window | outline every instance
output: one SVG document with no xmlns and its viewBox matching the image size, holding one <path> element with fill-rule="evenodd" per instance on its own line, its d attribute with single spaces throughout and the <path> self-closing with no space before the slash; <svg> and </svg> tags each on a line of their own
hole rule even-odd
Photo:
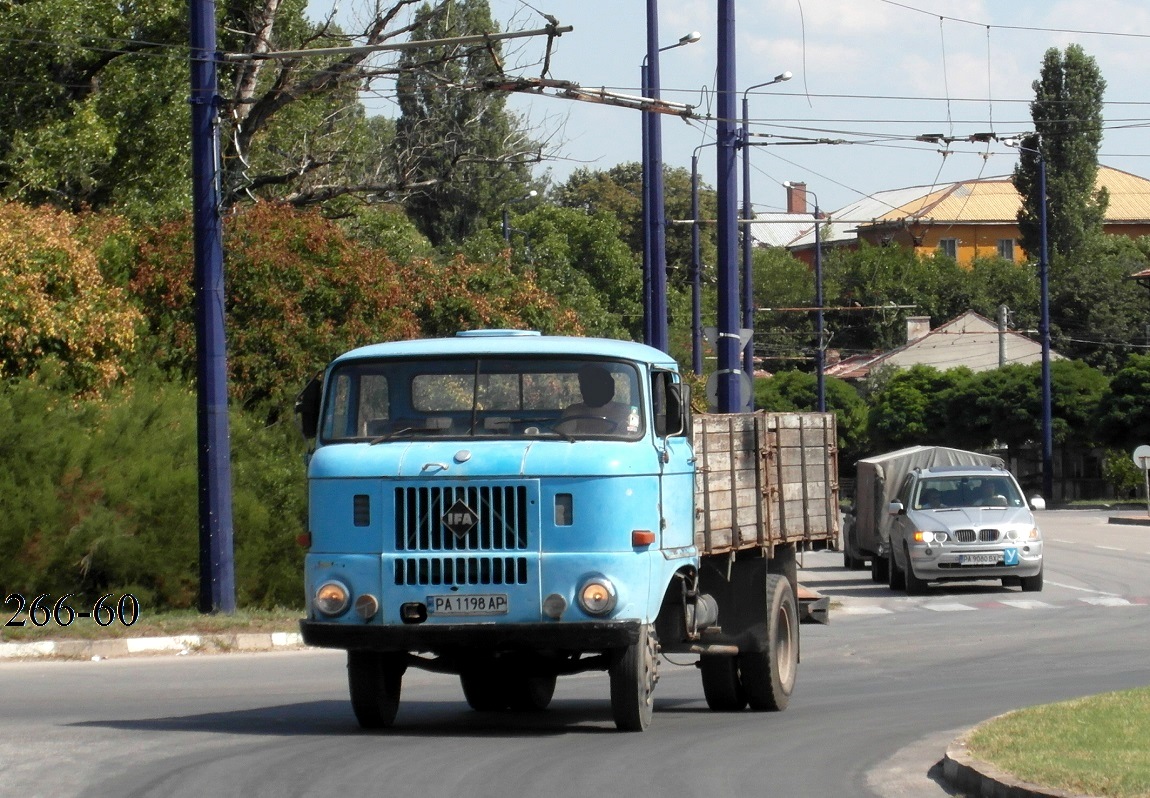
<svg viewBox="0 0 1150 798">
<path fill-rule="evenodd" d="M 957 258 L 957 249 L 958 239 L 949 238 L 947 239 L 940 239 L 938 245 L 938 250 L 943 254 L 952 258 Z"/>
<path fill-rule="evenodd" d="M 1015 243 L 1013 239 L 999 239 L 997 242 L 997 251 L 999 256 L 1007 260 L 1014 261 L 1015 257 L 1014 252 L 1014 247 Z"/>
</svg>

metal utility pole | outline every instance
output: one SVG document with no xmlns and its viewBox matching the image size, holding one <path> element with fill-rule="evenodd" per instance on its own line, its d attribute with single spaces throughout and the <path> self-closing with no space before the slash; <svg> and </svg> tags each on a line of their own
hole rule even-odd
<svg viewBox="0 0 1150 798">
<path fill-rule="evenodd" d="M 740 396 L 743 371 L 740 367 L 739 285 L 737 267 L 737 233 L 738 223 L 737 192 L 737 164 L 738 132 L 735 126 L 736 113 L 735 18 L 734 0 L 719 0 L 717 27 L 717 124 L 716 131 L 717 167 L 716 172 L 718 225 L 717 230 L 718 308 L 716 347 L 718 362 L 716 392 L 718 412 L 737 413 L 741 408 Z"/>
<path fill-rule="evenodd" d="M 190 0 L 191 93 L 195 286 L 196 303 L 198 464 L 199 478 L 200 612 L 235 612 L 232 492 L 228 411 L 226 348 L 224 327 L 225 301 L 222 236 L 218 115 L 218 85 L 215 6 L 213 0 Z"/>
</svg>

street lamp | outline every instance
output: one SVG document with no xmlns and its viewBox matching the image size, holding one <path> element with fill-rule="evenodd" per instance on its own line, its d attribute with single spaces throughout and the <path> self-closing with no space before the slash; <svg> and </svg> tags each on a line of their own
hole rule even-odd
<svg viewBox="0 0 1150 798">
<path fill-rule="evenodd" d="M 658 349 L 668 351 L 666 308 L 665 210 L 662 168 L 661 115 L 644 109 L 642 113 L 643 154 L 642 171 L 643 195 L 643 209 L 644 341 Z M 648 0 L 647 7 L 648 50 L 641 65 L 641 85 L 643 97 L 655 100 L 660 100 L 659 53 L 699 41 L 702 35 L 697 31 L 686 34 L 675 43 L 662 47 L 658 46 L 657 0 Z"/>
<path fill-rule="evenodd" d="M 815 297 L 817 341 L 816 348 L 817 404 L 817 412 L 826 412 L 825 381 L 824 317 L 823 312 L 824 304 L 822 270 L 820 224 L 821 216 L 817 194 L 803 186 L 804 193 L 814 196 L 814 232 L 815 248 L 814 252 L 815 286 L 816 290 Z M 795 183 L 786 180 L 783 185 L 790 188 L 796 187 Z"/>
<path fill-rule="evenodd" d="M 510 243 L 510 235 L 512 231 L 509 225 L 508 209 L 511 204 L 522 202 L 536 197 L 539 193 L 535 190 L 530 190 L 528 193 L 520 197 L 512 199 L 505 203 L 502 210 L 502 233 L 505 243 Z"/>
<path fill-rule="evenodd" d="M 1049 501 L 1053 501 L 1053 456 L 1050 357 L 1050 344 L 1048 234 L 1047 217 L 1046 164 L 1044 154 L 1037 147 L 1041 142 L 1037 135 L 1027 140 L 1038 140 L 1035 147 L 1024 146 L 1019 139 L 1005 139 L 1004 144 L 1032 154 L 1036 157 L 1039 169 L 1039 198 L 1040 245 L 1039 262 L 1040 290 L 1040 319 L 1039 330 L 1042 350 L 1041 361 L 1042 403 L 1042 462 L 1043 496 Z"/>
<path fill-rule="evenodd" d="M 753 379 L 754 371 L 754 307 L 752 285 L 753 239 L 751 225 L 753 213 L 750 195 L 749 105 L 748 94 L 754 89 L 772 85 L 790 80 L 792 76 L 791 71 L 784 71 L 771 80 L 750 86 L 743 91 L 742 104 L 742 145 L 744 149 L 742 166 L 743 188 L 743 227 L 742 231 L 743 251 L 742 303 L 743 317 L 743 328 L 751 332 L 743 357 L 745 373 Z"/>
</svg>

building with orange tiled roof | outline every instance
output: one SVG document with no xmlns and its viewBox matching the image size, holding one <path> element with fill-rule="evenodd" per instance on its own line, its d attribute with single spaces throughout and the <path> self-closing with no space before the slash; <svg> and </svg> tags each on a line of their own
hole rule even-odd
<svg viewBox="0 0 1150 798">
<path fill-rule="evenodd" d="M 905 188 L 876 193 L 830 214 L 819 223 L 824 252 L 833 247 L 857 248 L 859 240 L 875 245 L 898 244 L 924 254 L 942 251 L 964 265 L 979 257 L 1000 256 L 1021 263 L 1027 258 L 1019 243 L 1017 216 L 1022 201 L 1008 176 L 966 180 L 948 184 Z M 1107 188 L 1109 198 L 1104 231 L 1136 238 L 1150 233 L 1150 180 L 1105 166 L 1100 166 L 1096 186 Z M 814 234 L 813 221 L 786 245 L 801 260 L 812 261 Z M 799 211 L 788 194 L 788 209 L 792 214 Z"/>
</svg>

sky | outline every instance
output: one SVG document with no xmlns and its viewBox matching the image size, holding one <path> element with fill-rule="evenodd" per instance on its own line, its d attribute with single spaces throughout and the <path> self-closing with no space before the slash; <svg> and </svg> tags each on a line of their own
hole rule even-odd
<svg viewBox="0 0 1150 798">
<path fill-rule="evenodd" d="M 1077 44 L 1095 59 L 1107 86 L 1104 107 L 1105 131 L 1099 157 L 1102 164 L 1150 178 L 1150 3 L 1138 0 L 735 0 L 737 109 L 745 89 L 789 70 L 790 81 L 750 91 L 752 202 L 756 213 L 785 211 L 785 181 L 803 181 L 822 211 L 833 211 L 878 191 L 1011 174 L 1018 151 L 1002 144 L 915 142 L 915 136 L 935 134 L 961 139 L 976 133 L 993 133 L 1002 138 L 1032 130 L 1029 107 L 1046 49 Z M 493 16 L 505 30 L 543 28 L 545 13 L 574 28 L 554 41 L 548 77 L 639 96 L 640 66 L 646 54 L 647 0 L 490 0 Z M 713 187 L 716 164 L 715 131 L 717 0 L 658 0 L 659 41 L 668 46 L 694 30 L 702 35 L 697 43 L 664 51 L 660 57 L 662 99 L 694 106 L 701 120 L 662 118 L 664 164 L 688 169 L 697 147 L 701 178 Z M 635 110 L 535 95 L 512 95 L 508 106 L 545 140 L 554 158 L 539 168 L 561 183 L 577 168 L 605 169 L 641 158 L 640 114 Z M 504 44 L 508 73 L 539 78 L 546 39 L 532 38 Z M 394 113 L 394 106 L 384 99 L 364 98 L 372 112 Z M 312 0 L 313 15 L 336 0 Z M 339 12 L 354 21 L 353 5 Z"/>
</svg>

